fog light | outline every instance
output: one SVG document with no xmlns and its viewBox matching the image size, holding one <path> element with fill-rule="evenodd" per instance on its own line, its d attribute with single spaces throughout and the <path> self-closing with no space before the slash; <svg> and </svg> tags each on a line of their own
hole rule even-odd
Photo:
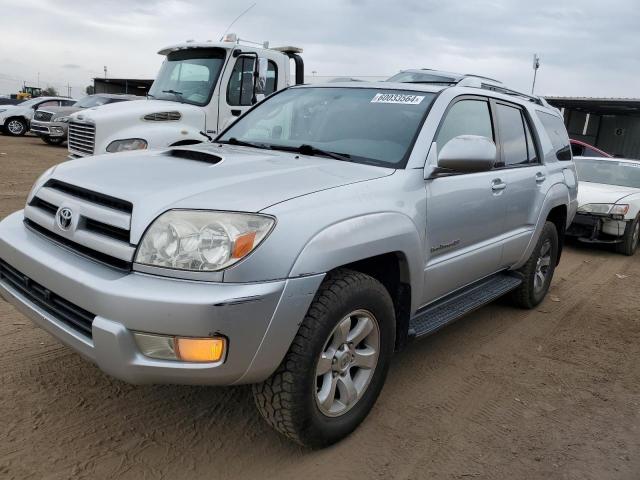
<svg viewBox="0 0 640 480">
<path fill-rule="evenodd" d="M 134 337 L 140 351 L 147 357 L 166 360 L 175 360 L 187 362 L 219 362 L 224 358 L 226 351 L 226 341 L 224 337 L 201 338 L 166 336 L 134 332 Z"/>
</svg>

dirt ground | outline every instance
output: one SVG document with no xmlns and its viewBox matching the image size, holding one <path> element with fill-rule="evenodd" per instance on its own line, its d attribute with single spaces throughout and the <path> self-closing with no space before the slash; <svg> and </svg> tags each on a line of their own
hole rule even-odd
<svg viewBox="0 0 640 480">
<path fill-rule="evenodd" d="M 425 340 L 415 343 L 396 357 L 380 399 L 367 420 L 352 436 L 330 448 L 316 452 L 299 448 L 269 429 L 254 410 L 249 389 L 170 386 L 133 386 L 114 380 L 36 327 L 0 299 L 0 338 L 5 342 L 0 367 L 0 478 L 14 479 L 69 478 L 185 479 L 206 478 L 358 479 L 385 478 L 414 479 L 640 479 L 640 254 L 630 259 L 605 249 L 572 244 L 566 249 L 548 298 L 534 311 L 516 310 L 503 300 L 486 307 Z M 44 169 L 65 159 L 66 149 L 48 146 L 33 136 L 15 139 L 0 135 L 0 218 L 21 207 L 32 183 Z"/>
</svg>

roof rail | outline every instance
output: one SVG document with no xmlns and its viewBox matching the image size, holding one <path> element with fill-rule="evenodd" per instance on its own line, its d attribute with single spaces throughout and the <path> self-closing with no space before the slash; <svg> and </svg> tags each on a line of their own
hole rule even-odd
<svg viewBox="0 0 640 480">
<path fill-rule="evenodd" d="M 511 89 L 507 88 L 499 81 L 473 75 L 467 75 L 456 84 L 458 86 L 484 89 L 508 95 L 521 97 L 540 105 L 545 106 L 546 101 L 543 102 L 540 97 L 531 95 Z"/>
</svg>

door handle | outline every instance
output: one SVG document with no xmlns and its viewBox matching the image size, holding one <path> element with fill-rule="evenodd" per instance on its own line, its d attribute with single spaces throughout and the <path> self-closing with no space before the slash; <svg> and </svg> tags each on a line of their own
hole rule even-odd
<svg viewBox="0 0 640 480">
<path fill-rule="evenodd" d="M 491 187 L 494 192 L 502 191 L 502 190 L 506 189 L 507 185 L 508 184 L 504 183 L 501 179 L 496 179 L 492 181 Z"/>
<path fill-rule="evenodd" d="M 232 109 L 231 111 L 231 115 L 237 117 L 239 117 L 241 115 L 242 111 L 239 109 Z"/>
<path fill-rule="evenodd" d="M 537 172 L 535 177 L 535 181 L 538 183 L 541 183 L 545 181 L 546 180 L 546 176 L 545 174 L 541 172 Z"/>
</svg>

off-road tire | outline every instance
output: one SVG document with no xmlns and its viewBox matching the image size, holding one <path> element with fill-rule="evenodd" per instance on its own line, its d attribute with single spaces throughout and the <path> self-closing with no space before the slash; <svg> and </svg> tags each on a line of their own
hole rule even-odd
<svg viewBox="0 0 640 480">
<path fill-rule="evenodd" d="M 534 308 L 541 303 L 547 293 L 553 277 L 557 261 L 559 248 L 558 232 L 554 223 L 546 221 L 541 233 L 540 237 L 531 255 L 524 266 L 519 271 L 523 278 L 522 284 L 512 292 L 512 299 L 516 305 L 522 308 L 529 309 Z M 548 239 L 551 243 L 551 255 L 549 267 L 542 290 L 536 291 L 534 287 L 537 263 L 540 256 L 541 249 Z"/>
<path fill-rule="evenodd" d="M 17 117 L 13 117 L 6 120 L 4 126 L 3 132 L 10 136 L 22 136 L 26 134 L 28 129 L 28 126 L 25 120 Z M 22 125 L 22 129 L 18 132 L 12 131 L 9 127 L 12 122 L 17 122 Z"/>
<path fill-rule="evenodd" d="M 640 222 L 640 214 L 631 222 L 627 222 L 625 232 L 621 243 L 616 244 L 616 249 L 618 252 L 627 256 L 631 256 L 634 255 L 639 245 L 639 237 L 634 237 L 634 233 L 639 226 Z"/>
<path fill-rule="evenodd" d="M 42 136 L 41 139 L 46 143 L 50 145 L 57 146 L 63 144 L 66 140 L 66 138 L 62 137 L 58 137 Z"/>
<path fill-rule="evenodd" d="M 392 299 L 384 286 L 375 279 L 363 273 L 341 269 L 329 274 L 320 287 L 283 361 L 274 374 L 265 381 L 252 387 L 253 395 L 259 412 L 273 428 L 301 445 L 316 448 L 326 446 L 336 442 L 348 435 L 363 421 L 373 406 L 383 386 L 394 349 L 395 333 L 395 317 Z M 350 410 L 338 417 L 324 416 L 316 401 L 316 368 L 318 359 L 331 333 L 344 316 L 358 309 L 366 309 L 376 317 L 380 335 L 380 343 L 378 361 L 367 388 Z"/>
</svg>

